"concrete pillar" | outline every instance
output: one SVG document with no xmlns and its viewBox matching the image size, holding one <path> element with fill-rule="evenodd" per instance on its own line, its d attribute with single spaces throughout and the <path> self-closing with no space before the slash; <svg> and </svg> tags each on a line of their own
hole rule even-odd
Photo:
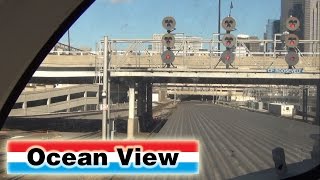
<svg viewBox="0 0 320 180">
<path fill-rule="evenodd" d="M 99 92 L 96 92 L 96 97 L 95 95 L 96 99 L 96 106 L 95 110 L 101 110 L 100 107 L 100 102 L 99 101 L 100 97 Z"/>
<path fill-rule="evenodd" d="M 143 121 L 145 120 L 144 115 L 146 111 L 146 84 L 145 82 L 142 82 L 138 83 L 138 88 L 137 99 L 138 97 L 137 106 L 137 115 L 139 119 L 138 123 L 139 127 L 138 130 L 144 132 L 146 128 L 146 123 Z"/>
<path fill-rule="evenodd" d="M 159 90 L 159 102 L 162 102 L 166 100 L 167 96 L 167 84 L 161 84 Z"/>
<path fill-rule="evenodd" d="M 48 98 L 47 101 L 47 112 L 50 113 L 50 110 L 51 98 Z"/>
<path fill-rule="evenodd" d="M 84 94 L 85 103 L 84 106 L 84 111 L 87 111 L 87 91 L 85 91 Z"/>
<path fill-rule="evenodd" d="M 147 104 L 146 102 L 147 106 L 147 112 L 146 110 L 147 114 L 147 117 L 152 117 L 153 112 L 152 111 L 152 85 L 151 83 L 147 83 Z"/>
<path fill-rule="evenodd" d="M 217 95 L 216 88 L 214 88 L 213 91 L 214 92 L 213 99 L 213 103 L 216 104 L 217 100 Z"/>
<path fill-rule="evenodd" d="M 114 123 L 112 119 L 111 121 L 111 109 L 112 105 L 111 94 L 111 82 L 110 78 L 108 78 L 107 81 L 107 108 L 108 106 L 107 112 L 108 122 L 107 129 L 108 127 L 107 131 L 108 135 L 107 133 L 107 138 L 112 140 L 114 139 L 111 139 L 111 136 L 113 137 L 114 136 L 110 134 L 113 134 L 114 133 L 114 129 L 112 128 L 114 128 L 113 123 Z M 111 77 L 110 76 L 109 71 L 108 73 L 108 77 Z"/>
<path fill-rule="evenodd" d="M 315 121 L 317 125 L 320 125 L 320 84 L 317 84 L 317 88 L 316 101 L 316 121 Z"/>
<path fill-rule="evenodd" d="M 22 109 L 24 110 L 24 114 L 26 117 L 27 113 L 27 101 L 24 101 L 22 105 Z"/>
<path fill-rule="evenodd" d="M 141 82 L 139 83 L 138 84 L 138 94 L 137 92 L 138 97 L 136 98 L 138 98 L 137 105 L 137 116 L 142 116 L 146 110 L 146 83 L 142 82 Z"/>
<path fill-rule="evenodd" d="M 108 87 L 109 71 L 108 73 L 110 59 L 109 58 L 109 53 L 108 49 L 109 49 L 108 45 L 109 45 L 107 36 L 105 36 L 104 39 L 103 58 L 103 80 L 102 99 L 102 140 L 105 140 L 110 139 L 109 135 L 110 135 L 109 131 L 110 129 L 108 121 L 110 117 L 108 111 L 109 111 L 108 102 Z"/>
<path fill-rule="evenodd" d="M 131 83 L 129 87 L 128 96 L 129 94 L 129 113 L 128 117 L 127 132 L 127 137 L 128 139 L 132 139 L 134 138 L 135 130 L 135 92 L 134 83 Z"/>
<path fill-rule="evenodd" d="M 67 112 L 70 112 L 70 94 L 68 94 L 67 97 L 67 104 L 68 102 Z"/>
<path fill-rule="evenodd" d="M 304 88 L 303 91 L 303 120 L 307 121 L 308 117 L 308 112 L 307 114 L 308 108 L 307 109 L 308 105 L 308 88 Z"/>
</svg>

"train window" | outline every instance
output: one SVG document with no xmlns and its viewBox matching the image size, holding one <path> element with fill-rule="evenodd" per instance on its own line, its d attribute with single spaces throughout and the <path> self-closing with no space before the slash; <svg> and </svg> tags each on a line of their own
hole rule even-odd
<svg viewBox="0 0 320 180">
<path fill-rule="evenodd" d="M 198 179 L 268 179 L 285 178 L 303 173 L 319 165 L 320 149 L 317 143 L 320 139 L 319 124 L 320 29 L 320 0 L 266 0 L 262 1 L 250 0 L 186 0 L 182 1 L 116 0 L 96 0 L 70 28 L 48 54 L 19 97 L 1 132 L 2 142 L 11 139 L 44 139 L 48 140 L 95 139 L 121 140 L 129 138 L 149 139 L 169 139 L 173 140 L 194 139 L 199 140 L 201 147 L 200 174 L 189 176 Z M 145 178 L 159 178 L 155 176 L 141 177 L 137 175 L 136 179 Z M 162 176 L 169 179 L 176 176 Z M 107 122 L 108 126 L 103 127 L 103 122 Z M 128 126 L 132 122 L 137 126 Z"/>
</svg>

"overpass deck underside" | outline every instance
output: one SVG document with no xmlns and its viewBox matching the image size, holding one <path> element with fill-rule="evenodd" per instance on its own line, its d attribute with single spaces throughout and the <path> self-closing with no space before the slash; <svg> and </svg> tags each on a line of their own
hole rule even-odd
<svg viewBox="0 0 320 180">
<path fill-rule="evenodd" d="M 264 70 L 250 70 L 242 71 L 235 69 L 222 70 L 222 69 L 209 70 L 189 69 L 158 69 L 111 69 L 111 77 L 116 80 L 131 79 L 138 81 L 143 80 L 151 82 L 168 83 L 196 83 L 219 84 L 223 83 L 232 84 L 278 84 L 307 85 L 318 84 L 320 77 L 320 72 L 318 71 L 308 72 L 296 74 L 291 74 L 269 73 Z"/>
<path fill-rule="evenodd" d="M 314 85 L 320 83 L 320 71 L 311 71 L 295 74 L 268 73 L 266 70 L 249 70 L 227 69 L 178 69 L 170 68 L 172 69 L 164 68 L 141 68 L 137 69 L 109 69 L 111 77 L 114 82 L 130 81 L 132 80 L 137 82 L 141 80 L 154 83 L 187 83 L 210 84 L 276 84 L 299 85 Z M 31 82 L 40 83 L 75 83 L 79 84 L 84 83 L 93 83 L 98 76 L 103 76 L 93 71 L 37 71 L 31 80 Z"/>
</svg>

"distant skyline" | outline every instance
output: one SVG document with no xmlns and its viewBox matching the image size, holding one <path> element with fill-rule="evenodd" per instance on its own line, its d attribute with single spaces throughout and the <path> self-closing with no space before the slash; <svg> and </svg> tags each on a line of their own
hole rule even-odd
<svg viewBox="0 0 320 180">
<path fill-rule="evenodd" d="M 165 0 L 158 1 L 154 0 L 96 0 L 80 18 L 74 23 L 70 29 L 71 45 L 75 47 L 85 47 L 94 48 L 96 43 L 106 35 L 112 38 L 151 38 L 154 33 L 166 33 L 162 27 L 161 22 L 165 16 L 174 16 L 177 22 L 176 32 L 182 32 L 187 35 L 198 36 L 205 38 L 211 38 L 213 33 L 218 32 L 218 0 L 185 0 L 181 1 Z M 266 31 L 266 26 L 268 19 L 280 19 L 281 0 L 232 0 L 233 6 L 232 15 L 237 21 L 237 30 L 232 34 L 246 34 L 259 37 L 259 39 L 263 39 L 264 32 Z M 222 6 L 221 15 L 221 19 L 228 16 L 231 0 L 221 0 Z M 67 44 L 67 33 L 61 38 L 60 42 Z M 225 30 L 221 28 L 221 33 Z"/>
</svg>

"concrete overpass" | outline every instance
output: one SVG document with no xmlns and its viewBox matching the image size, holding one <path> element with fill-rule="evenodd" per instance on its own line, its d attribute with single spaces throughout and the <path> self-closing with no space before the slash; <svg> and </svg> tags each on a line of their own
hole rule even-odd
<svg viewBox="0 0 320 180">
<path fill-rule="evenodd" d="M 316 83 L 320 76 L 320 62 L 318 61 L 319 55 L 307 56 L 302 57 L 296 68 L 303 68 L 303 73 L 299 74 L 290 74 L 268 73 L 266 69 L 275 68 L 287 68 L 287 65 L 283 57 L 258 56 L 246 57 L 237 57 L 233 65 L 234 69 L 225 69 L 225 65 L 219 63 L 219 57 L 207 54 L 203 55 L 185 56 L 177 56 L 174 65 L 178 68 L 162 68 L 161 56 L 157 54 L 151 55 L 138 55 L 133 53 L 129 53 L 125 55 L 120 55 L 113 51 L 110 57 L 110 71 L 112 79 L 115 80 L 123 78 L 134 77 L 137 79 L 146 78 L 150 81 L 158 82 L 187 83 L 206 83 L 210 84 L 214 83 L 243 84 L 301 84 L 312 84 Z M 48 55 L 34 75 L 30 82 L 37 83 L 87 83 L 102 82 L 103 60 L 102 56 L 97 51 L 96 55 Z"/>
<path fill-rule="evenodd" d="M 144 79 L 151 82 L 160 83 L 188 83 L 221 84 L 225 83 L 230 84 L 277 84 L 300 85 L 313 85 L 319 83 L 320 73 L 315 71 L 301 74 L 278 74 L 268 73 L 262 70 L 248 71 L 239 71 L 227 70 L 229 71 L 212 70 L 200 71 L 196 69 L 189 69 L 189 71 L 172 69 L 149 69 L 135 70 L 129 69 L 123 70 L 116 70 L 110 69 L 111 75 L 113 81 L 123 81 L 123 79 L 137 79 L 137 81 Z M 81 84 L 94 83 L 96 78 L 95 72 L 91 71 L 37 71 L 29 83 L 66 84 Z"/>
<path fill-rule="evenodd" d="M 132 139 L 138 126 L 134 112 L 135 107 L 134 102 L 137 93 L 137 115 L 140 119 L 143 114 L 147 114 L 148 118 L 152 116 L 152 83 L 171 83 L 200 84 L 246 84 L 295 85 L 318 85 L 319 90 L 320 78 L 320 63 L 317 55 L 313 56 L 304 56 L 295 68 L 303 68 L 303 72 L 295 74 L 271 73 L 266 69 L 273 68 L 288 68 L 288 67 L 283 57 L 254 56 L 248 57 L 238 57 L 233 65 L 233 69 L 226 69 L 222 63 L 218 64 L 219 60 L 218 56 L 205 55 L 191 56 L 177 56 L 174 62 L 175 68 L 162 68 L 162 62 L 159 54 L 147 55 L 138 55 L 135 53 L 128 53 L 123 55 L 119 55 L 113 52 L 108 59 L 110 78 L 111 82 L 125 84 L 129 86 L 128 94 L 129 98 L 128 137 Z M 45 60 L 38 71 L 34 75 L 31 82 L 52 83 L 85 83 L 85 82 L 102 84 L 103 76 L 103 59 L 99 52 L 98 55 L 79 55 L 75 56 L 53 55 L 49 55 Z"/>
<path fill-rule="evenodd" d="M 307 72 L 300 74 L 283 74 L 269 73 L 265 70 L 235 70 L 231 69 L 225 70 L 213 70 L 185 69 L 142 69 L 138 70 L 126 69 L 110 69 L 110 74 L 113 79 L 137 79 L 137 81 L 144 79 L 151 82 L 164 83 L 195 83 L 202 84 L 200 83 L 209 84 L 276 84 L 299 85 L 313 85 L 319 83 L 320 71 L 313 71 Z"/>
</svg>

